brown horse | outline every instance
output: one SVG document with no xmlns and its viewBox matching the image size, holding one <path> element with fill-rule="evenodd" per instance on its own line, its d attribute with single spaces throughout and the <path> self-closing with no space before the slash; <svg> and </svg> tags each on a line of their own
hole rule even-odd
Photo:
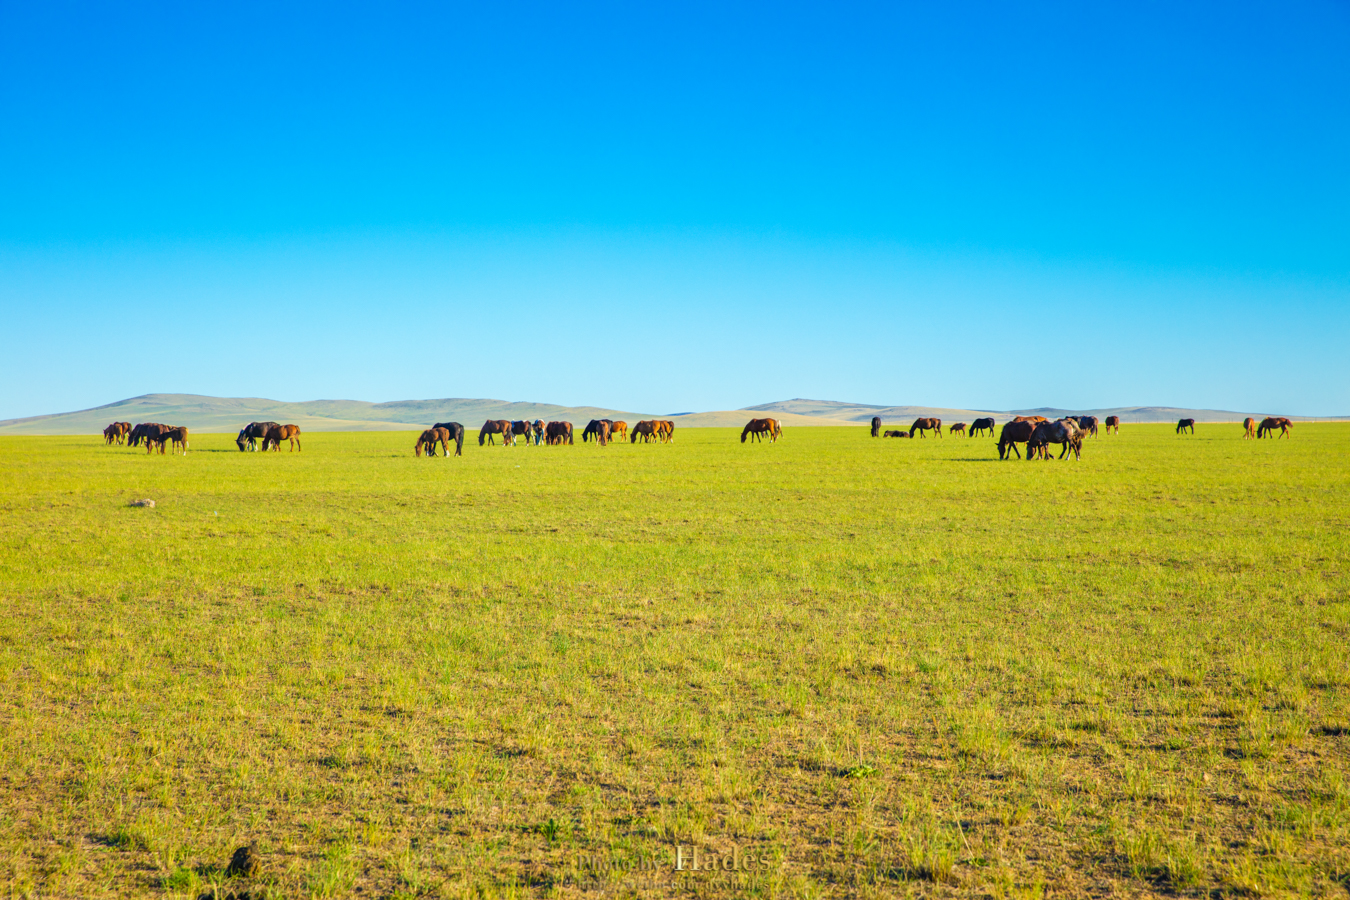
<svg viewBox="0 0 1350 900">
<path fill-rule="evenodd" d="M 269 421 L 265 422 L 252 422 L 245 426 L 238 434 L 236 443 L 241 452 L 246 451 L 257 450 L 257 440 L 265 437 L 268 430 L 273 427 L 277 427 L 279 423 Z"/>
<path fill-rule="evenodd" d="M 1277 428 L 1281 431 L 1280 437 L 1288 437 L 1292 428 L 1293 424 L 1291 420 L 1285 417 L 1266 417 L 1259 425 L 1256 433 L 1258 438 L 1273 434 Z"/>
<path fill-rule="evenodd" d="M 521 436 L 525 438 L 527 445 L 531 444 L 532 438 L 532 428 L 530 422 L 521 420 L 523 421 L 511 421 L 511 428 L 512 442 L 514 445 L 516 436 Z"/>
<path fill-rule="evenodd" d="M 112 445 L 113 443 L 122 444 L 125 438 L 131 430 L 131 423 L 125 422 L 114 422 L 104 429 L 103 434 L 108 445 Z"/>
<path fill-rule="evenodd" d="M 444 456 L 449 456 L 448 443 L 451 438 L 449 430 L 443 427 L 434 427 L 423 431 L 415 445 L 415 455 L 420 457 L 424 449 L 428 457 L 434 457 L 436 453 L 436 443 L 441 442 Z"/>
<path fill-rule="evenodd" d="M 551 421 L 545 426 L 546 444 L 551 445 L 573 444 L 573 428 L 572 423 L 564 421 Z"/>
<path fill-rule="evenodd" d="M 949 427 L 948 432 L 950 434 L 958 434 L 966 432 L 966 423 L 963 422 L 957 423 Z"/>
<path fill-rule="evenodd" d="M 1244 431 L 1243 440 L 1256 439 L 1256 423 L 1255 419 L 1251 417 L 1246 417 L 1243 423 Z"/>
<path fill-rule="evenodd" d="M 630 432 L 630 443 L 636 443 L 640 437 L 645 444 L 658 436 L 658 425 L 656 420 L 641 420 L 634 425 Z"/>
<path fill-rule="evenodd" d="M 675 423 L 671 420 L 655 420 L 657 427 L 657 432 L 661 442 L 673 442 L 673 434 Z"/>
<path fill-rule="evenodd" d="M 1029 441 L 1036 427 L 1036 423 L 1014 420 L 1003 425 L 998 443 L 999 459 L 1006 459 L 1007 452 L 1012 451 L 1017 458 L 1021 458 L 1021 454 L 1018 450 L 1016 443 L 1025 443 Z M 1031 453 L 1029 448 L 1027 457 L 1030 458 Z"/>
<path fill-rule="evenodd" d="M 916 431 L 918 431 L 921 438 L 926 436 L 926 431 L 931 430 L 936 430 L 937 436 L 942 437 L 942 430 L 940 418 L 924 418 L 922 417 L 915 420 L 909 431 L 910 437 L 913 438 Z"/>
<path fill-rule="evenodd" d="M 160 438 L 161 449 L 165 440 L 170 441 L 173 452 L 177 453 L 180 446 L 184 456 L 186 456 L 188 449 L 189 428 L 183 426 L 173 428 L 168 431 L 163 433 Z"/>
<path fill-rule="evenodd" d="M 744 428 L 741 437 L 741 443 L 745 443 L 748 436 L 753 436 L 758 442 L 763 436 L 768 435 L 770 443 L 776 442 L 777 438 L 781 435 L 781 424 L 775 419 L 771 418 L 751 419 Z"/>
<path fill-rule="evenodd" d="M 512 423 L 508 420 L 486 420 L 480 431 L 479 442 L 481 447 L 486 442 L 495 445 L 494 435 L 503 435 L 503 446 L 511 445 L 512 441 Z"/>
<path fill-rule="evenodd" d="M 1190 434 L 1194 434 L 1195 419 L 1191 418 L 1184 418 L 1179 420 L 1176 428 L 1176 432 L 1178 435 L 1188 430 Z"/>
<path fill-rule="evenodd" d="M 871 420 L 871 437 L 875 438 L 879 436 L 882 426 L 882 421 L 880 417 L 873 416 Z"/>
<path fill-rule="evenodd" d="M 1027 461 L 1039 456 L 1049 460 L 1048 445 L 1054 443 L 1064 445 L 1059 457 L 1062 461 L 1071 450 L 1076 460 L 1081 459 L 1081 448 L 1083 433 L 1071 417 L 1054 422 L 1046 422 L 1037 424 L 1027 444 Z"/>
<path fill-rule="evenodd" d="M 598 435 L 602 422 L 607 420 L 591 419 L 583 430 L 582 438 L 584 443 L 594 439 L 598 440 Z"/>
<path fill-rule="evenodd" d="M 886 430 L 883 437 L 890 438 L 908 438 L 909 436 L 908 432 L 901 430 Z"/>
<path fill-rule="evenodd" d="M 1029 422 L 1035 424 L 1043 423 L 1048 421 L 1047 417 L 1039 416 L 1019 416 L 1021 415 L 1015 417 L 1012 421 L 1017 422 Z"/>
<path fill-rule="evenodd" d="M 1120 419 L 1118 415 L 1107 416 L 1105 420 L 1105 427 L 1108 434 L 1113 433 L 1117 435 L 1119 434 Z"/>
<path fill-rule="evenodd" d="M 619 441 L 627 439 L 628 427 L 627 423 L 621 420 L 615 420 L 610 423 L 612 440 Z"/>
<path fill-rule="evenodd" d="M 448 438 L 456 443 L 456 447 L 455 456 L 461 456 L 465 430 L 461 423 L 455 422 L 447 422 L 433 424 L 433 429 L 444 429 L 448 434 Z"/>
<path fill-rule="evenodd" d="M 968 434 L 969 437 L 974 437 L 987 430 L 991 436 L 993 436 L 995 427 L 995 420 L 991 417 L 977 418 L 971 425 Z"/>
<path fill-rule="evenodd" d="M 271 426 L 265 434 L 262 448 L 265 452 L 270 445 L 272 450 L 279 452 L 280 440 L 288 440 L 290 447 L 290 452 L 301 449 L 299 437 L 301 431 L 299 427 L 293 424 Z"/>
<path fill-rule="evenodd" d="M 595 428 L 593 432 L 593 437 L 600 446 L 607 446 L 611 438 L 611 426 L 612 424 L 610 420 L 598 420 L 594 422 Z"/>
</svg>

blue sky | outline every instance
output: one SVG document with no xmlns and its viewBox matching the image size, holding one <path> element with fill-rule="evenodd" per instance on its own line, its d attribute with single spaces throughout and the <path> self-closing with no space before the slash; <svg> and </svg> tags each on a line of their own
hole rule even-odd
<svg viewBox="0 0 1350 900">
<path fill-rule="evenodd" d="M 0 362 L 0 418 L 63 411 L 159 390 L 301 399 L 484 396 L 666 412 L 739 406 L 793 397 L 992 408 L 1164 404 L 1311 414 L 1350 414 L 1350 7 L 1343 3 L 1177 4 L 669 4 L 104 5 L 0 4 L 0 296 L 7 350 Z"/>
</svg>

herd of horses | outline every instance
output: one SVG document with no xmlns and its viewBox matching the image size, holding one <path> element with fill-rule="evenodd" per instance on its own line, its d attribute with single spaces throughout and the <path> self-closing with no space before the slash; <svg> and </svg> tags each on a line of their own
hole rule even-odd
<svg viewBox="0 0 1350 900">
<path fill-rule="evenodd" d="M 1099 422 L 1096 416 L 1066 416 L 1053 422 L 1042 416 L 1018 416 L 1003 425 L 997 443 L 1000 460 L 1022 455 L 1017 445 L 1026 445 L 1026 459 L 1049 458 L 1051 444 L 1061 445 L 1060 460 L 1071 454 L 1080 460 L 1083 438 L 1099 435 Z M 528 444 L 573 445 L 573 426 L 570 422 L 487 420 L 480 428 L 479 445 L 495 444 L 495 436 L 501 435 L 503 446 L 514 446 L 519 436 Z M 148 453 L 166 453 L 166 447 L 186 455 L 188 448 L 188 427 L 150 423 L 113 422 L 102 431 L 108 445 L 146 446 Z M 639 420 L 631 429 L 621 420 L 593 419 L 582 432 L 583 442 L 594 441 L 602 446 L 619 441 L 673 443 L 674 421 L 666 419 Z M 279 451 L 281 442 L 288 441 L 292 452 L 301 448 L 299 426 L 272 422 L 252 422 L 239 431 L 236 442 L 240 451 L 257 451 L 259 439 L 263 450 Z M 454 456 L 462 456 L 465 428 L 458 422 L 443 422 L 423 431 L 414 446 L 416 456 L 436 456 L 439 443 L 442 456 L 450 456 L 449 445 L 455 445 Z M 871 437 L 900 438 L 926 437 L 929 431 L 943 437 L 941 418 L 919 416 L 907 430 L 883 430 L 881 417 L 871 418 Z M 1258 423 L 1250 416 L 1243 421 L 1244 440 L 1270 436 L 1289 437 L 1294 424 L 1288 418 L 1271 416 Z M 775 442 L 782 434 L 782 422 L 772 418 L 751 419 L 741 433 L 741 444 L 751 438 Z M 969 423 L 959 422 L 947 427 L 948 434 L 973 437 L 986 433 L 993 437 L 997 423 L 990 416 Z M 1107 434 L 1119 434 L 1120 418 L 1112 414 L 1100 424 Z M 1192 417 L 1178 420 L 1176 434 L 1194 434 L 1196 422 Z"/>
</svg>

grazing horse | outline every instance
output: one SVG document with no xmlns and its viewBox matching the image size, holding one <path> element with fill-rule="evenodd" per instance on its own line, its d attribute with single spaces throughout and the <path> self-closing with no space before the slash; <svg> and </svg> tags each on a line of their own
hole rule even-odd
<svg viewBox="0 0 1350 900">
<path fill-rule="evenodd" d="M 1176 432 L 1178 435 L 1189 429 L 1190 434 L 1194 434 L 1195 419 L 1191 418 L 1184 418 L 1179 420 L 1176 428 Z"/>
<path fill-rule="evenodd" d="M 1048 444 L 1055 443 L 1064 445 L 1059 458 L 1063 460 L 1071 450 L 1076 460 L 1081 459 L 1082 432 L 1073 420 L 1067 418 L 1054 422 L 1045 422 L 1037 424 L 1027 444 L 1027 461 L 1032 460 L 1037 454 L 1048 460 Z"/>
<path fill-rule="evenodd" d="M 552 421 L 546 424 L 546 444 L 551 445 L 573 444 L 573 428 L 572 423 L 564 421 Z"/>
<path fill-rule="evenodd" d="M 960 422 L 962 423 L 957 423 L 949 427 L 948 432 L 950 434 L 966 433 L 966 423 Z"/>
<path fill-rule="evenodd" d="M 272 450 L 279 453 L 280 440 L 288 440 L 290 447 L 290 452 L 301 449 L 299 437 L 301 432 L 299 427 L 293 424 L 286 424 L 269 427 L 264 437 L 262 450 L 266 451 L 270 445 Z"/>
<path fill-rule="evenodd" d="M 240 451 L 257 450 L 257 439 L 264 439 L 269 429 L 275 427 L 279 427 L 279 423 L 269 421 L 265 422 L 251 422 L 239 432 L 236 443 Z"/>
<path fill-rule="evenodd" d="M 915 432 L 918 431 L 921 438 L 926 436 L 926 431 L 931 430 L 936 430 L 937 436 L 942 437 L 941 421 L 940 418 L 922 418 L 917 418 L 909 430 L 910 438 L 914 437 Z"/>
<path fill-rule="evenodd" d="M 455 456 L 461 456 L 465 429 L 459 422 L 446 422 L 433 425 L 433 429 L 444 429 L 448 434 L 448 440 L 453 440 L 456 444 Z M 446 451 L 448 455 L 448 445 Z"/>
<path fill-rule="evenodd" d="M 1071 417 L 1083 432 L 1085 436 L 1088 435 L 1096 436 L 1098 433 L 1098 420 L 1096 416 L 1083 416 Z"/>
<path fill-rule="evenodd" d="M 1256 423 L 1255 419 L 1251 417 L 1246 417 L 1243 423 L 1244 431 L 1243 440 L 1256 439 Z"/>
<path fill-rule="evenodd" d="M 636 423 L 630 431 L 630 443 L 636 443 L 640 437 L 645 444 L 653 439 L 659 439 L 659 425 L 657 420 L 643 420 Z"/>
<path fill-rule="evenodd" d="M 621 441 L 627 438 L 628 428 L 627 423 L 621 420 L 615 420 L 610 423 L 612 440 Z"/>
<path fill-rule="evenodd" d="M 531 444 L 532 436 L 532 429 L 529 421 L 511 421 L 512 443 L 517 435 L 525 438 L 527 445 Z"/>
<path fill-rule="evenodd" d="M 986 430 L 993 436 L 995 427 L 995 420 L 991 417 L 977 418 L 971 425 L 967 436 L 974 437 Z"/>
<path fill-rule="evenodd" d="M 545 431 L 545 423 L 541 420 L 535 420 L 531 426 L 535 446 L 541 445 L 544 441 Z"/>
<path fill-rule="evenodd" d="M 1118 415 L 1107 416 L 1105 420 L 1105 427 L 1108 434 L 1114 432 L 1117 436 L 1119 432 L 1120 420 Z"/>
<path fill-rule="evenodd" d="M 601 425 L 604 420 L 591 419 L 583 431 L 583 444 L 593 439 L 597 439 Z"/>
<path fill-rule="evenodd" d="M 657 427 L 657 433 L 661 442 L 673 442 L 673 434 L 675 423 L 671 420 L 655 420 Z"/>
<path fill-rule="evenodd" d="M 1036 423 L 1014 420 L 1003 425 L 998 443 L 999 459 L 1006 459 L 1007 452 L 1012 451 L 1017 458 L 1022 458 L 1016 446 L 1017 443 L 1026 443 L 1030 440 L 1035 429 Z M 1028 459 L 1032 456 L 1029 448 Z"/>
<path fill-rule="evenodd" d="M 1288 437 L 1292 428 L 1293 424 L 1291 420 L 1285 417 L 1266 417 L 1259 425 L 1256 432 L 1258 438 L 1270 435 L 1278 428 L 1281 432 L 1280 437 Z"/>
<path fill-rule="evenodd" d="M 436 453 L 436 444 L 440 441 L 445 456 L 449 456 L 448 443 L 451 438 L 450 432 L 445 427 L 433 427 L 423 431 L 415 445 L 415 455 L 420 456 L 424 448 L 428 457 L 434 457 Z"/>
<path fill-rule="evenodd" d="M 879 436 L 882 426 L 882 421 L 880 417 L 874 416 L 871 420 L 871 437 L 875 438 Z"/>
<path fill-rule="evenodd" d="M 748 436 L 754 436 L 756 440 L 760 440 L 766 434 L 772 444 L 781 434 L 781 424 L 773 418 L 764 418 L 762 419 L 753 419 L 744 427 L 741 437 L 741 443 L 745 443 Z"/>
<path fill-rule="evenodd" d="M 164 451 L 164 444 L 168 442 L 173 452 L 177 453 L 180 445 L 184 456 L 188 451 L 188 445 L 189 429 L 184 426 L 170 428 L 162 432 L 157 439 L 162 455 Z"/>
<path fill-rule="evenodd" d="M 908 438 L 909 436 L 908 432 L 901 430 L 886 430 L 883 437 L 890 438 Z"/>
<path fill-rule="evenodd" d="M 494 435 L 503 435 L 503 446 L 511 445 L 512 441 L 512 426 L 510 420 L 486 420 L 480 430 L 479 441 L 480 446 L 484 446 L 484 442 L 495 445 Z"/>
<path fill-rule="evenodd" d="M 159 435 L 171 427 L 158 423 L 142 423 L 133 427 L 129 434 L 128 446 L 139 446 L 143 441 L 148 446 L 158 440 Z"/>
<path fill-rule="evenodd" d="M 105 440 L 108 445 L 115 443 L 122 444 L 125 438 L 130 432 L 132 427 L 130 423 L 126 422 L 114 422 L 105 428 L 103 432 Z"/>
</svg>

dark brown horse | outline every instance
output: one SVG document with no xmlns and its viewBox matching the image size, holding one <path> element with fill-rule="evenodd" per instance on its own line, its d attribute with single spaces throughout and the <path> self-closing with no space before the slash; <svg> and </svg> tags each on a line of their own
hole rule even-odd
<svg viewBox="0 0 1350 900">
<path fill-rule="evenodd" d="M 162 454 L 165 442 L 169 442 L 173 451 L 177 453 L 180 446 L 184 457 L 188 451 L 189 428 L 182 426 L 171 428 L 160 435 L 158 440 Z"/>
<path fill-rule="evenodd" d="M 1036 427 L 1036 423 L 1014 420 L 1003 425 L 998 442 L 999 459 L 1006 459 L 1009 451 L 1013 452 L 1016 457 L 1020 459 L 1021 455 L 1016 445 L 1018 443 L 1025 443 L 1029 441 Z M 1028 458 L 1030 458 L 1030 450 L 1028 450 Z"/>
<path fill-rule="evenodd" d="M 741 443 L 745 443 L 748 436 L 753 436 L 758 441 L 766 435 L 771 443 L 775 442 L 781 434 L 781 424 L 775 419 L 771 418 L 751 419 L 744 428 L 741 437 Z"/>
<path fill-rule="evenodd" d="M 1107 434 L 1113 433 L 1117 435 L 1119 434 L 1120 419 L 1118 415 L 1107 416 L 1104 422 Z"/>
<path fill-rule="evenodd" d="M 995 427 L 995 420 L 991 417 L 977 418 L 971 425 L 968 434 L 971 437 L 976 436 L 987 430 L 990 436 L 993 436 Z"/>
<path fill-rule="evenodd" d="M 886 430 L 883 437 L 890 438 L 907 438 L 910 436 L 908 432 L 901 430 Z"/>
<path fill-rule="evenodd" d="M 161 433 L 170 429 L 170 426 L 157 423 L 141 423 L 134 426 L 129 433 L 128 445 L 133 447 L 138 446 L 143 442 L 148 445 L 156 441 Z"/>
<path fill-rule="evenodd" d="M 1256 432 L 1258 438 L 1273 434 L 1277 428 L 1281 431 L 1280 437 L 1288 437 L 1292 428 L 1293 424 L 1291 420 L 1285 417 L 1266 417 L 1259 425 Z"/>
<path fill-rule="evenodd" d="M 1195 419 L 1191 418 L 1184 418 L 1179 420 L 1176 428 L 1176 432 L 1178 435 L 1188 430 L 1192 434 L 1194 434 Z"/>
<path fill-rule="evenodd" d="M 262 450 L 266 451 L 270 446 L 273 451 L 279 452 L 280 440 L 288 440 L 290 447 L 290 452 L 301 449 L 299 436 L 301 432 L 300 428 L 293 424 L 286 424 L 269 427 L 264 437 Z"/>
<path fill-rule="evenodd" d="M 125 438 L 131 430 L 131 423 L 125 422 L 114 422 L 104 429 L 103 434 L 108 445 L 112 445 L 113 443 L 122 444 Z"/>
<path fill-rule="evenodd" d="M 921 438 L 926 436 L 926 431 L 931 430 L 936 431 L 938 437 L 942 437 L 942 430 L 940 418 L 922 418 L 917 418 L 909 430 L 910 437 L 913 438 L 916 431 L 918 431 Z"/>
<path fill-rule="evenodd" d="M 1072 417 L 1083 432 L 1085 436 L 1089 435 L 1096 436 L 1098 433 L 1098 420 L 1096 416 L 1082 416 Z"/>
<path fill-rule="evenodd" d="M 961 422 L 953 424 L 949 427 L 948 432 L 950 434 L 960 434 L 966 432 L 966 423 Z"/>
<path fill-rule="evenodd" d="M 634 425 L 630 432 L 630 443 L 636 443 L 640 437 L 645 444 L 659 435 L 657 420 L 641 420 Z"/>
<path fill-rule="evenodd" d="M 486 420 L 480 430 L 479 441 L 481 447 L 486 442 L 495 445 L 494 435 L 503 435 L 503 446 L 511 445 L 512 441 L 512 423 L 508 420 Z"/>
<path fill-rule="evenodd" d="M 448 443 L 451 438 L 449 430 L 443 427 L 434 427 L 423 431 L 415 445 L 415 455 L 420 456 L 424 449 L 428 457 L 434 457 L 436 453 L 436 446 L 437 442 L 441 443 L 444 456 L 449 456 Z"/>
<path fill-rule="evenodd" d="M 584 429 L 582 434 L 583 444 L 594 439 L 598 440 L 598 434 L 603 422 L 608 420 L 591 419 Z"/>
<path fill-rule="evenodd" d="M 1063 448 L 1059 458 L 1064 459 L 1071 450 L 1076 460 L 1081 459 L 1081 448 L 1083 433 L 1071 417 L 1054 422 L 1045 422 L 1037 424 L 1027 444 L 1027 461 L 1031 460 L 1038 455 L 1048 460 L 1048 445 L 1054 443 L 1061 444 Z"/>
<path fill-rule="evenodd" d="M 533 434 L 531 424 L 527 421 L 511 421 L 512 437 L 512 444 L 517 436 L 524 437 L 528 446 L 532 441 Z"/>
<path fill-rule="evenodd" d="M 882 428 L 882 421 L 880 417 L 873 416 L 871 420 L 871 437 L 875 438 L 879 436 Z"/>
<path fill-rule="evenodd" d="M 448 432 L 449 440 L 456 442 L 456 447 L 455 456 L 461 456 L 465 430 L 462 424 L 455 422 L 446 422 L 433 424 L 433 429 L 444 429 Z"/>
<path fill-rule="evenodd" d="M 546 444 L 551 445 L 573 444 L 573 428 L 572 423 L 564 421 L 551 421 L 545 426 Z"/>
</svg>

